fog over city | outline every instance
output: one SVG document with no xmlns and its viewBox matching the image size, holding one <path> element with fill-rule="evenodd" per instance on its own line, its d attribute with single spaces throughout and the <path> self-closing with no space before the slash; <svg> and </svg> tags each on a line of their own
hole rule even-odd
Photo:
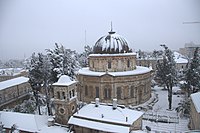
<svg viewBox="0 0 200 133">
<path fill-rule="evenodd" d="M 169 48 L 173 50 L 177 50 L 181 47 L 184 47 L 184 44 L 192 41 L 197 44 L 200 44 L 200 23 L 186 23 L 189 22 L 200 22 L 200 0 L 128 0 L 74 0 L 72 1 L 62 0 L 2 0 L 0 2 L 0 60 L 15 59 L 21 59 L 25 57 L 29 57 L 33 52 L 44 52 L 46 49 L 53 48 L 55 42 L 63 44 L 67 48 L 81 52 L 86 44 L 92 46 L 93 46 L 100 37 L 106 35 L 111 28 L 110 23 L 112 22 L 114 31 L 126 38 L 131 48 L 135 51 L 139 49 L 147 51 L 151 51 L 155 49 L 161 49 L 159 45 L 162 43 L 166 43 Z"/>
</svg>

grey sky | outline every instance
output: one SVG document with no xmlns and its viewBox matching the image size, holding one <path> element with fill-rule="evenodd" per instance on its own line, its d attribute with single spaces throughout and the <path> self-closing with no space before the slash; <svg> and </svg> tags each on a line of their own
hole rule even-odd
<svg viewBox="0 0 200 133">
<path fill-rule="evenodd" d="M 200 21 L 200 0 L 70 0 L 0 0 L 0 59 L 21 58 L 30 56 L 34 52 L 44 52 L 45 49 L 54 47 L 54 42 L 62 43 L 67 48 L 81 52 L 83 49 L 85 42 L 85 29 L 87 33 L 87 43 L 92 47 L 100 37 L 107 34 L 110 29 L 110 23 L 112 20 L 114 31 L 126 38 L 131 48 L 135 50 L 141 49 L 150 51 L 156 49 L 160 49 L 159 44 L 161 43 L 165 43 L 172 49 L 177 49 L 184 46 L 185 43 L 192 41 L 195 43 L 200 44 L 200 24 L 182 24 L 183 22 L 194 21 Z"/>
</svg>

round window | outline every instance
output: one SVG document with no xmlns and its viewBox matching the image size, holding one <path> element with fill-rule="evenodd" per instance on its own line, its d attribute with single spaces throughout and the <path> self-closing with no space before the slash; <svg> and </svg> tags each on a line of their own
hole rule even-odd
<svg viewBox="0 0 200 133">
<path fill-rule="evenodd" d="M 61 107 L 59 110 L 59 112 L 60 114 L 64 114 L 65 113 L 65 109 Z"/>
</svg>

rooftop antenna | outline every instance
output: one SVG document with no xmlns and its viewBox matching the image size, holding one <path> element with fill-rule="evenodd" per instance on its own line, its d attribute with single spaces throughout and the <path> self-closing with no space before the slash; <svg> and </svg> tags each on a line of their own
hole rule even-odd
<svg viewBox="0 0 200 133">
<path fill-rule="evenodd" d="M 111 23 L 111 32 L 113 29 L 112 24 L 112 20 Z"/>
<path fill-rule="evenodd" d="M 87 45 L 86 36 L 86 29 L 85 32 L 85 45 Z"/>
<path fill-rule="evenodd" d="M 111 32 L 110 30 L 109 34 L 114 34 L 116 32 L 113 31 L 112 22 L 111 20 Z"/>
</svg>

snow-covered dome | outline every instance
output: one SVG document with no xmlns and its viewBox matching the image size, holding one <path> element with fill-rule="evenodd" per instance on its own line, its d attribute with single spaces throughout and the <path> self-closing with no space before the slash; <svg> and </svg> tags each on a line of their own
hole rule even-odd
<svg viewBox="0 0 200 133">
<path fill-rule="evenodd" d="M 127 53 L 132 52 L 129 48 L 127 41 L 121 36 L 117 34 L 111 30 L 112 31 L 108 32 L 109 34 L 102 37 L 96 42 L 93 48 L 93 53 L 96 54 L 110 54 L 123 53 Z"/>
</svg>

